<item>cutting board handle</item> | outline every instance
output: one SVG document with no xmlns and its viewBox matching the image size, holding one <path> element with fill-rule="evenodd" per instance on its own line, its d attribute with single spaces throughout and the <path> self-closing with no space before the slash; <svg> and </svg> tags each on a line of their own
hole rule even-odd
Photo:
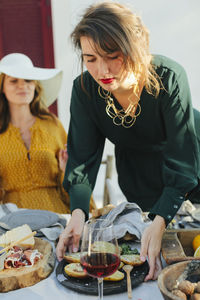
<svg viewBox="0 0 200 300">
<path fill-rule="evenodd" d="M 174 262 L 178 260 L 179 261 L 185 260 L 186 258 L 186 256 L 182 246 L 180 242 L 178 237 L 177 232 L 170 231 L 166 231 L 163 236 L 162 243 L 162 254 L 167 264 L 173 263 Z"/>
</svg>

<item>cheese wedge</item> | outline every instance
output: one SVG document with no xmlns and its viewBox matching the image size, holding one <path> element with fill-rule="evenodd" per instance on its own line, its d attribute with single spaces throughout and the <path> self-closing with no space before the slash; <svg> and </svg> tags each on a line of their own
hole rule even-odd
<svg viewBox="0 0 200 300">
<path fill-rule="evenodd" d="M 5 247 L 14 242 L 19 240 L 28 235 L 32 233 L 32 231 L 28 224 L 24 224 L 24 225 L 14 228 L 13 229 L 8 231 L 4 234 L 0 236 L 0 245 L 1 247 Z M 35 240 L 34 237 L 31 237 L 26 240 L 25 240 L 22 242 L 15 245 L 21 247 L 24 249 L 30 248 L 33 249 L 35 244 Z"/>
</svg>

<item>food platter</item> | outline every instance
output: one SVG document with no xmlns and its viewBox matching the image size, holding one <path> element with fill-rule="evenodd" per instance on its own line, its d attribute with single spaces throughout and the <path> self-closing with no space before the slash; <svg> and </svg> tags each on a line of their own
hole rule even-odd
<svg viewBox="0 0 200 300">
<path fill-rule="evenodd" d="M 67 275 L 64 271 L 64 267 L 65 267 L 67 263 L 64 259 L 57 265 L 56 272 L 56 277 L 57 279 L 63 286 L 79 293 L 82 293 L 90 295 L 98 295 L 98 290 L 97 281 L 98 280 L 91 277 L 84 279 L 73 278 Z M 123 280 L 117 282 L 109 281 L 104 281 L 103 287 L 103 291 L 104 295 L 108 295 L 121 293 L 127 291 L 127 284 L 126 275 Z M 134 267 L 130 275 L 131 276 L 132 288 L 134 288 L 143 282 L 146 275 L 147 275 L 149 269 L 149 265 L 146 261 L 145 263 L 137 267 Z M 125 271 L 121 270 L 119 271 L 123 272 Z"/>
<path fill-rule="evenodd" d="M 53 253 L 53 249 L 51 245 L 48 241 L 39 238 L 35 238 L 35 244 L 34 249 L 36 249 L 42 253 L 43 257 L 39 260 L 34 265 L 30 267 L 26 267 L 7 269 L 0 271 L 0 293 L 2 293 L 22 288 L 31 286 L 46 278 L 50 275 L 54 268 L 55 262 L 55 257 Z"/>
</svg>

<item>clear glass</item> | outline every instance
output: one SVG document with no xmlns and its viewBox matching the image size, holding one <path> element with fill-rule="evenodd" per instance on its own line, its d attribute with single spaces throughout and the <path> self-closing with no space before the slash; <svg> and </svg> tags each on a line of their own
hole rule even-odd
<svg viewBox="0 0 200 300">
<path fill-rule="evenodd" d="M 115 238 L 113 225 L 108 226 L 104 227 L 105 219 L 98 219 L 96 220 L 90 220 L 86 222 L 84 227 L 81 246 L 81 264 L 85 272 L 90 276 L 94 277 L 98 279 L 98 299 L 103 300 L 103 278 L 108 276 L 112 274 L 117 270 L 120 263 L 120 254 L 117 239 Z"/>
</svg>

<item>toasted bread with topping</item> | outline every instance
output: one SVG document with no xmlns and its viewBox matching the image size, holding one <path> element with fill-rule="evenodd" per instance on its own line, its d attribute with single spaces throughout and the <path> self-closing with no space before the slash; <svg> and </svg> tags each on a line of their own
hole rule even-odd
<svg viewBox="0 0 200 300">
<path fill-rule="evenodd" d="M 68 263 L 80 263 L 80 257 L 81 253 L 80 252 L 77 252 L 73 253 L 65 253 L 64 258 Z"/>
<path fill-rule="evenodd" d="M 121 261 L 125 264 L 128 264 L 134 266 L 138 266 L 144 263 L 144 262 L 140 260 L 140 255 L 136 254 L 128 254 L 126 255 L 121 255 L 120 257 Z"/>
<path fill-rule="evenodd" d="M 119 281 L 123 279 L 124 277 L 124 273 L 121 272 L 117 270 L 116 272 L 111 275 L 107 277 L 104 277 L 103 280 L 108 281 Z"/>
<path fill-rule="evenodd" d="M 116 251 L 116 246 L 112 243 L 105 241 L 95 241 L 91 246 L 92 251 L 101 252 L 115 253 Z"/>
<path fill-rule="evenodd" d="M 88 274 L 84 272 L 82 267 L 80 263 L 69 263 L 71 264 L 67 264 L 64 268 L 65 273 L 69 276 L 71 277 L 80 278 L 87 278 L 88 276 Z"/>
</svg>

